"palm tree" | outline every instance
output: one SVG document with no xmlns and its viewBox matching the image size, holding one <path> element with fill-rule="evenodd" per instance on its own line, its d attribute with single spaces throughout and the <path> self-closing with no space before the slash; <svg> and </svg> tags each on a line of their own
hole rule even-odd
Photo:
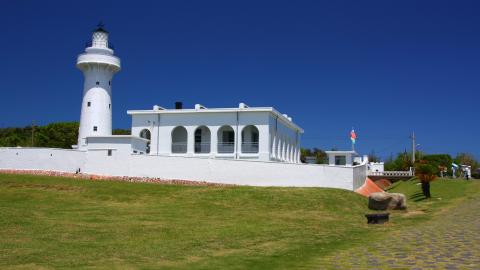
<svg viewBox="0 0 480 270">
<path fill-rule="evenodd" d="M 424 161 L 420 161 L 416 166 L 415 171 L 416 176 L 418 177 L 421 183 L 422 187 L 422 191 L 425 197 L 427 198 L 431 198 L 430 189 L 430 182 L 434 180 L 436 180 L 435 179 L 437 175 L 437 169 L 433 166 L 429 164 Z"/>
</svg>

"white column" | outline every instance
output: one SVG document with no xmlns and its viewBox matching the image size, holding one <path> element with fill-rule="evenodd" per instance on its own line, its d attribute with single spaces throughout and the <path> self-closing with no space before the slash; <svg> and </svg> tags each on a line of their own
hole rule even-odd
<svg viewBox="0 0 480 270">
<path fill-rule="evenodd" d="M 280 146 L 280 143 L 278 135 L 277 134 L 276 139 L 275 152 L 275 156 L 277 161 L 280 160 L 279 150 Z"/>
<path fill-rule="evenodd" d="M 285 150 L 285 160 L 286 162 L 290 162 L 290 140 L 289 142 L 287 138 Z"/>
<path fill-rule="evenodd" d="M 293 161 L 293 144 L 290 140 L 289 147 L 289 155 L 288 153 L 289 158 L 289 162 L 292 163 Z"/>
<path fill-rule="evenodd" d="M 292 161 L 292 150 L 293 146 L 290 140 L 289 139 L 288 150 L 288 155 L 287 153 L 288 158 L 288 162 L 291 163 Z"/>
<path fill-rule="evenodd" d="M 272 138 L 272 146 L 270 152 L 270 157 L 271 155 L 272 159 L 276 159 L 277 158 L 277 154 L 275 150 L 275 144 L 277 143 L 277 139 L 276 137 L 278 136 L 273 135 Z"/>
<path fill-rule="evenodd" d="M 259 160 L 266 161 L 270 160 L 270 143 L 269 126 L 260 125 L 256 126 L 258 130 L 259 134 L 259 147 L 258 158 Z"/>
<path fill-rule="evenodd" d="M 210 152 L 212 157 L 214 157 L 218 152 L 218 131 L 220 127 L 218 126 L 208 126 L 209 130 L 210 128 L 211 135 L 210 133 L 211 138 L 210 143 Z"/>
<path fill-rule="evenodd" d="M 242 153 L 241 146 L 242 142 L 241 133 L 242 135 L 242 130 L 244 127 L 243 125 L 239 125 L 238 128 L 238 135 L 237 132 L 235 134 L 237 155 L 239 158 Z"/>
<path fill-rule="evenodd" d="M 196 127 L 196 126 L 193 127 L 191 126 L 187 127 L 185 127 L 187 131 L 187 155 L 189 156 L 193 156 L 194 154 L 195 134 L 194 135 Z"/>
<path fill-rule="evenodd" d="M 279 137 L 278 146 L 277 153 L 278 153 L 277 157 L 279 161 L 282 161 L 283 155 L 282 157 L 282 153 L 283 141 L 281 137 Z"/>
</svg>

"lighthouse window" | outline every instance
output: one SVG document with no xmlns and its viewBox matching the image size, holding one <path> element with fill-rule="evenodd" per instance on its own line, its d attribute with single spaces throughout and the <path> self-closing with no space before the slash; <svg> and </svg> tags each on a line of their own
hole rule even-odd
<svg viewBox="0 0 480 270">
<path fill-rule="evenodd" d="M 109 85 L 111 85 L 111 81 L 109 81 Z"/>
<path fill-rule="evenodd" d="M 109 110 L 111 108 L 111 104 L 109 104 Z"/>
<path fill-rule="evenodd" d="M 99 81 L 98 82 L 97 80 L 96 85 L 99 85 Z"/>
<path fill-rule="evenodd" d="M 96 132 L 98 128 L 96 127 L 98 126 L 94 126 L 93 128 L 93 132 L 94 130 Z"/>
<path fill-rule="evenodd" d="M 87 105 L 89 108 L 91 106 L 91 102 L 88 102 Z"/>
</svg>

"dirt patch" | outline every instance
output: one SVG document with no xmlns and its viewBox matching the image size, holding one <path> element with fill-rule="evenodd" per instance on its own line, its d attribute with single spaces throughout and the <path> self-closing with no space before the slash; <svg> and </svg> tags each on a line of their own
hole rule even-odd
<svg viewBox="0 0 480 270">
<path fill-rule="evenodd" d="M 234 186 L 238 186 L 233 184 L 226 184 L 214 183 L 203 181 L 198 181 L 178 179 L 168 179 L 149 177 L 141 177 L 119 176 L 111 176 L 95 175 L 79 173 L 72 173 L 52 171 L 34 170 L 4 170 L 0 169 L 0 174 L 15 174 L 38 175 L 46 176 L 65 177 L 72 178 L 81 180 L 102 181 L 115 181 L 147 183 L 164 184 L 177 185 L 200 186 L 212 186 L 219 187 Z"/>
<path fill-rule="evenodd" d="M 425 212 L 421 210 L 415 210 L 411 211 L 406 211 L 401 215 L 404 217 L 416 216 L 425 214 Z"/>
<path fill-rule="evenodd" d="M 8 188 L 21 189 L 29 189 L 46 190 L 65 191 L 65 192 L 76 191 L 82 190 L 82 188 L 74 186 L 60 185 L 37 184 L 25 184 L 12 183 L 4 185 Z"/>
</svg>

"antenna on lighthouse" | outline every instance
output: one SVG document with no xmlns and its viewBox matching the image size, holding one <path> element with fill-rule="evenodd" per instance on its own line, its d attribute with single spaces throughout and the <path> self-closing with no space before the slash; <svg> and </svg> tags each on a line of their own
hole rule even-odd
<svg viewBox="0 0 480 270">
<path fill-rule="evenodd" d="M 96 31 L 95 29 L 94 32 L 103 32 L 107 33 L 109 32 L 105 30 L 105 27 L 102 21 L 99 21 L 99 23 L 97 25 Z"/>
</svg>

